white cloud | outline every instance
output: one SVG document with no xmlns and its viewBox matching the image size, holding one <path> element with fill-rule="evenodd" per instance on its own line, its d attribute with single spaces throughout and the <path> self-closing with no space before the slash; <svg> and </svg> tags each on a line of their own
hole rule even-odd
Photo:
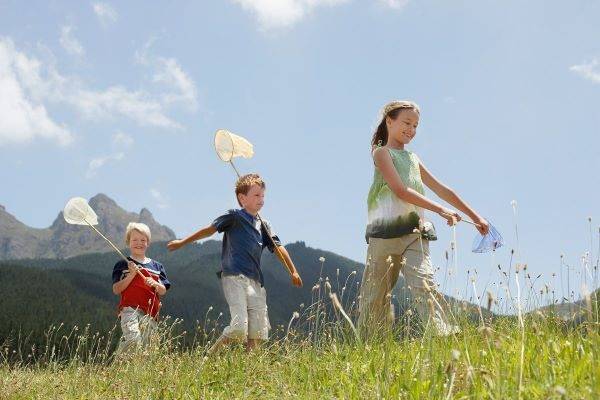
<svg viewBox="0 0 600 400">
<path fill-rule="evenodd" d="M 83 117 L 92 120 L 108 120 L 120 117 L 135 121 L 138 125 L 180 130 L 181 126 L 166 115 L 166 109 L 169 105 L 163 94 L 153 95 L 143 90 L 131 91 L 119 85 L 114 85 L 102 90 L 90 89 L 77 77 L 63 75 L 56 70 L 55 66 L 49 63 L 44 64 L 35 58 L 18 51 L 10 39 L 0 37 L 0 114 L 1 118 L 0 123 L 0 142 L 29 142 L 36 136 L 43 136 L 56 139 L 62 144 L 68 143 L 73 138 L 67 128 L 52 121 L 46 109 L 48 104 L 52 104 L 70 107 Z"/>
<path fill-rule="evenodd" d="M 162 209 L 170 207 L 169 206 L 167 200 L 163 194 L 158 190 L 155 188 L 151 188 L 150 191 L 151 196 L 155 199 L 157 203 L 157 207 Z"/>
<path fill-rule="evenodd" d="M 72 36 L 73 27 L 69 26 L 63 26 L 61 29 L 60 44 L 69 54 L 74 55 L 81 56 L 85 53 L 83 47 L 80 43 L 76 38 Z"/>
<path fill-rule="evenodd" d="M 196 109 L 198 103 L 197 100 L 197 90 L 194 82 L 174 58 L 161 58 L 158 59 L 159 68 L 153 78 L 154 82 L 161 83 L 173 88 L 176 89 L 176 93 L 168 93 L 164 95 L 164 102 L 169 103 L 182 102 L 187 105 L 192 109 Z"/>
<path fill-rule="evenodd" d="M 95 177 L 99 169 L 103 167 L 107 162 L 113 162 L 124 160 L 125 154 L 121 152 L 115 154 L 111 155 L 98 157 L 91 160 L 88 165 L 88 169 L 85 176 L 88 179 Z"/>
<path fill-rule="evenodd" d="M 191 77 L 185 72 L 177 60 L 173 58 L 168 58 L 151 55 L 150 50 L 155 39 L 149 39 L 146 43 L 135 55 L 136 61 L 145 66 L 153 68 L 154 72 L 152 77 L 152 81 L 162 85 L 172 91 L 161 94 L 162 99 L 165 104 L 181 103 L 186 105 L 191 110 L 196 110 L 198 106 L 197 91 L 195 83 Z"/>
<path fill-rule="evenodd" d="M 0 146 L 6 143 L 28 143 L 39 137 L 56 141 L 61 145 L 67 145 L 72 141 L 73 136 L 66 126 L 57 123 L 51 119 L 45 106 L 37 99 L 28 94 L 28 88 L 41 85 L 36 71 L 39 67 L 37 60 L 29 58 L 22 53 L 17 51 L 10 39 L 0 38 Z"/>
<path fill-rule="evenodd" d="M 389 7 L 398 10 L 402 10 L 408 4 L 410 0 L 379 0 L 380 2 Z"/>
<path fill-rule="evenodd" d="M 595 83 L 600 83 L 600 60 L 593 58 L 590 62 L 572 66 L 571 65 L 570 70 L 576 73 L 586 79 L 591 81 Z"/>
<path fill-rule="evenodd" d="M 117 133 L 113 135 L 112 140 L 113 146 L 118 147 L 127 148 L 132 146 L 134 142 L 134 139 L 130 136 L 126 134 L 121 132 L 117 132 Z"/>
<path fill-rule="evenodd" d="M 233 0 L 233 1 L 254 14 L 258 20 L 261 27 L 266 30 L 285 28 L 293 25 L 298 22 L 308 14 L 313 9 L 319 6 L 333 6 L 347 2 L 349 0 Z"/>
<path fill-rule="evenodd" d="M 106 25 L 116 22 L 118 15 L 116 11 L 112 6 L 107 3 L 97 2 L 92 5 L 94 12 L 99 19 L 102 24 L 106 26 Z"/>
<path fill-rule="evenodd" d="M 153 126 L 162 128 L 181 129 L 180 125 L 166 116 L 163 104 L 151 97 L 148 93 L 141 91 L 130 91 L 120 86 L 112 86 L 102 91 L 87 90 L 79 85 L 61 80 L 68 91 L 60 93 L 56 92 L 56 99 L 71 105 L 75 108 L 85 117 L 95 120 L 109 119 L 118 116 L 130 118 L 142 126 Z"/>
</svg>

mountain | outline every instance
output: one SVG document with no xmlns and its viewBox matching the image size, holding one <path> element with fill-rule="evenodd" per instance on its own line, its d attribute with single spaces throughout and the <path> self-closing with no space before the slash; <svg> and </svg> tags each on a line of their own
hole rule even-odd
<svg viewBox="0 0 600 400">
<path fill-rule="evenodd" d="M 0 206 L 0 260 L 47 258 L 66 258 L 78 255 L 110 251 L 105 241 L 90 229 L 82 226 L 70 225 L 65 222 L 61 211 L 53 223 L 49 228 L 39 229 L 28 227 L 6 211 L 5 207 Z M 147 224 L 151 229 L 153 241 L 167 241 L 175 238 L 174 232 L 169 228 L 158 223 L 147 208 L 143 208 L 139 213 L 129 212 L 118 206 L 116 202 L 104 194 L 99 194 L 89 199 L 89 204 L 99 217 L 98 229 L 120 247 L 125 247 L 123 239 L 126 226 L 130 222 L 142 222 Z"/>
<path fill-rule="evenodd" d="M 42 343 L 48 326 L 62 324 L 66 327 L 90 325 L 95 330 L 106 331 L 117 322 L 116 313 L 118 297 L 112 294 L 111 270 L 119 257 L 93 232 L 84 226 L 72 226 L 65 223 L 61 213 L 48 229 L 35 229 L 28 227 L 0 208 L 0 260 L 0 309 L 0 343 L 16 334 L 26 334 L 33 342 Z M 90 199 L 89 203 L 99 216 L 99 229 L 117 243 L 121 244 L 127 222 L 140 221 L 149 225 L 153 235 L 148 255 L 164 264 L 173 285 L 163 300 L 161 315 L 181 319 L 184 330 L 193 331 L 197 324 L 211 324 L 227 322 L 228 311 L 216 273 L 220 268 L 221 241 L 211 240 L 187 246 L 175 252 L 167 252 L 166 241 L 175 237 L 173 231 L 155 221 L 150 212 L 144 209 L 138 214 L 125 211 L 107 196 L 100 194 Z M 308 247 L 303 241 L 285 245 L 305 282 L 302 289 L 292 287 L 288 273 L 271 253 L 264 251 L 262 263 L 268 297 L 269 314 L 274 333 L 285 328 L 289 322 L 293 312 L 298 311 L 305 328 L 314 321 L 307 317 L 320 297 L 333 317 L 328 292 L 337 293 L 344 307 L 354 320 L 357 315 L 357 296 L 364 265 L 328 251 Z M 394 292 L 394 301 L 397 316 L 402 317 L 406 309 L 412 306 L 409 292 L 403 286 L 401 278 Z M 475 305 L 445 296 L 447 302 L 464 310 L 468 318 L 476 320 L 479 314 Z M 486 310 L 482 310 L 486 318 L 493 315 Z"/>
<path fill-rule="evenodd" d="M 0 262 L 0 282 L 7 282 L 0 287 L 0 344 L 19 333 L 29 335 L 31 342 L 43 343 L 45 330 L 63 323 L 67 330 L 76 325 L 80 327 L 90 324 L 92 329 L 106 332 L 117 322 L 116 315 L 118 296 L 113 295 L 111 277 L 113 265 L 120 259 L 113 253 L 99 253 L 78 256 L 66 259 L 49 259 L 15 260 Z M 227 322 L 228 311 L 216 273 L 220 268 L 221 242 L 210 240 L 202 243 L 189 245 L 175 252 L 167 252 L 166 242 L 153 242 L 148 255 L 164 264 L 172 286 L 162 301 L 161 315 L 182 319 L 182 328 L 192 332 L 198 324 L 214 327 L 214 321 Z M 301 313 L 314 303 L 317 292 L 312 290 L 322 273 L 323 281 L 328 278 L 334 292 L 340 293 L 348 277 L 348 288 L 344 290 L 344 302 L 348 309 L 356 309 L 356 305 L 352 306 L 352 301 L 356 299 L 357 282 L 362 272 L 362 264 L 329 252 L 307 247 L 302 241 L 286 245 L 305 282 L 303 289 L 293 287 L 288 273 L 272 253 L 264 251 L 262 264 L 268 296 L 269 315 L 274 332 L 287 324 L 294 310 Z M 330 303 L 323 284 L 322 296 Z M 319 257 L 326 257 L 324 262 L 319 261 Z M 215 330 L 220 333 L 221 326 Z"/>
</svg>

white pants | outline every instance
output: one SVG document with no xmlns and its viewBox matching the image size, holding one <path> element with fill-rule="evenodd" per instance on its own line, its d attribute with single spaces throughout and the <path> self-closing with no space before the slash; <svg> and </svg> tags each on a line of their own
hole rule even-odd
<svg viewBox="0 0 600 400">
<path fill-rule="evenodd" d="M 256 339 L 267 340 L 270 327 L 266 301 L 266 290 L 256 281 L 241 274 L 239 275 L 224 275 L 222 278 L 222 285 L 225 297 L 229 307 L 231 319 L 230 324 L 223 330 L 223 336 L 228 338 L 237 340 Z"/>
<path fill-rule="evenodd" d="M 149 344 L 152 332 L 156 329 L 157 325 L 156 321 L 150 316 L 146 314 L 141 310 L 130 307 L 124 307 L 121 311 L 120 316 L 120 320 L 122 332 L 122 336 L 119 342 L 117 350 L 117 354 L 121 354 L 140 347 Z"/>
</svg>

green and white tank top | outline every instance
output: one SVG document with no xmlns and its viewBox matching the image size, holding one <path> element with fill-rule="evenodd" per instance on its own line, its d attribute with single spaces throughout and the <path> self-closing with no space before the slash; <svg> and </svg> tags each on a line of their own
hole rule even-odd
<svg viewBox="0 0 600 400">
<path fill-rule="evenodd" d="M 415 229 L 423 229 L 419 222 L 424 220 L 424 209 L 399 199 L 389 187 L 377 168 L 375 168 L 374 177 L 368 196 L 368 220 L 366 232 L 367 242 L 370 237 L 377 238 L 395 238 L 413 233 Z M 387 148 L 396 170 L 405 186 L 414 190 L 423 195 L 425 194 L 420 172 L 419 159 L 417 155 L 406 150 Z M 424 235 L 427 239 L 434 240 L 433 236 L 429 238 Z"/>
</svg>

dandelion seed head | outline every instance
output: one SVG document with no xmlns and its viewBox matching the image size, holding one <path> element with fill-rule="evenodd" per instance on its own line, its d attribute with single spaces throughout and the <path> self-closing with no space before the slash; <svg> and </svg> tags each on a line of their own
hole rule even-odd
<svg viewBox="0 0 600 400">
<path fill-rule="evenodd" d="M 459 360 L 461 354 L 459 350 L 453 349 L 451 352 L 452 360 L 457 361 Z"/>
</svg>

